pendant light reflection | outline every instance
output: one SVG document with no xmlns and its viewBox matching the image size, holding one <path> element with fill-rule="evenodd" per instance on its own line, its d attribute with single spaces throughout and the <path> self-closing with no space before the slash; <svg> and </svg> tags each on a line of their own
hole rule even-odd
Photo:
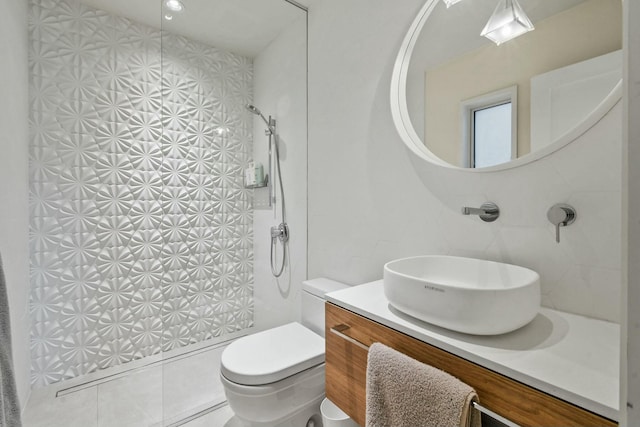
<svg viewBox="0 0 640 427">
<path fill-rule="evenodd" d="M 453 5 L 461 1 L 462 0 L 442 0 L 443 2 L 446 6 L 448 8 Z"/>
<path fill-rule="evenodd" d="M 522 8 L 516 0 L 500 0 L 500 1 L 480 35 L 489 39 L 499 45 L 534 29 L 534 27 Z"/>
</svg>

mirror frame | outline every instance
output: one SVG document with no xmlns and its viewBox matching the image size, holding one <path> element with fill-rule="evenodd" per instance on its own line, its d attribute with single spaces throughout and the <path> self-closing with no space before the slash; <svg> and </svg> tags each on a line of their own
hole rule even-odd
<svg viewBox="0 0 640 427">
<path fill-rule="evenodd" d="M 601 101 L 597 107 L 572 129 L 544 148 L 511 161 L 490 167 L 480 168 L 464 168 L 450 164 L 441 159 L 431 152 L 420 138 L 414 128 L 409 115 L 407 100 L 407 77 L 413 51 L 423 28 L 435 7 L 442 0 L 427 0 L 416 16 L 403 40 L 392 71 L 390 97 L 392 116 L 396 129 L 405 145 L 418 157 L 433 164 L 452 169 L 473 172 L 491 172 L 510 169 L 527 164 L 547 156 L 567 145 L 586 132 L 593 126 L 621 100 L 623 91 L 623 83 L 621 79 L 607 96 Z"/>
</svg>

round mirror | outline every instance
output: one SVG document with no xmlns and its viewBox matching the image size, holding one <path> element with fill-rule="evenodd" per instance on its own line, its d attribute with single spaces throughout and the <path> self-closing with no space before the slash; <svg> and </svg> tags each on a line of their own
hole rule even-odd
<svg viewBox="0 0 640 427">
<path fill-rule="evenodd" d="M 441 165 L 491 171 L 513 167 L 543 157 L 570 142 L 598 121 L 621 98 L 622 58 L 622 6 L 620 0 L 427 0 L 405 37 L 393 71 L 391 97 L 394 121 L 403 141 L 419 156 Z"/>
</svg>

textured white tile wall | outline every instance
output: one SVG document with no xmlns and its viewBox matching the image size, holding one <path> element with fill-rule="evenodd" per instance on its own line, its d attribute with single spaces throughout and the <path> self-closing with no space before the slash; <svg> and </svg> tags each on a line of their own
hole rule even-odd
<svg viewBox="0 0 640 427">
<path fill-rule="evenodd" d="M 28 308 L 29 289 L 28 214 L 28 149 L 29 143 L 28 106 L 28 3 L 22 0 L 12 0 L 3 3 L 4 12 L 0 16 L 0 56 L 3 62 L 0 84 L 0 145 L 2 152 L 0 159 L 0 250 L 2 256 L 10 307 L 14 367 L 16 371 L 16 379 L 21 405 L 26 405 L 30 387 L 29 374 L 29 334 L 30 324 Z"/>
<path fill-rule="evenodd" d="M 75 0 L 31 1 L 31 58 L 32 142 L 31 151 L 32 383 L 43 385 L 245 329 L 253 325 L 253 280 L 252 191 L 243 188 L 242 171 L 252 157 L 251 114 L 243 107 L 252 100 L 252 60 L 163 32 L 88 7 Z"/>
<path fill-rule="evenodd" d="M 593 128 L 567 147 L 539 161 L 511 170 L 488 173 L 477 173 L 441 168 L 420 161 L 404 147 L 393 125 L 389 106 L 390 74 L 400 43 L 422 0 L 406 0 L 401 7 L 382 0 L 324 1 L 313 6 L 310 14 L 309 233 L 309 276 L 324 276 L 354 284 L 382 278 L 382 265 L 391 259 L 413 255 L 439 253 L 478 257 L 515 263 L 535 269 L 541 274 L 544 306 L 613 321 L 620 321 L 621 167 L 622 109 L 620 103 Z M 555 242 L 553 228 L 546 218 L 546 210 L 556 202 L 568 202 L 576 207 L 579 216 L 575 224 L 562 230 L 561 244 Z M 459 214 L 462 206 L 475 206 L 489 200 L 496 202 L 503 212 L 500 220 L 490 224 Z"/>
</svg>

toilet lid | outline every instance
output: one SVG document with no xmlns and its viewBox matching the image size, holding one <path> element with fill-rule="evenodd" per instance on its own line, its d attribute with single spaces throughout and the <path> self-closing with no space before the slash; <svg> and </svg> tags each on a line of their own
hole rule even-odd
<svg viewBox="0 0 640 427">
<path fill-rule="evenodd" d="M 325 342 L 323 338 L 300 324 L 295 322 L 240 338 L 226 347 L 221 356 L 221 372 L 229 380 L 238 384 L 247 385 L 261 385 L 268 384 L 278 381 L 324 362 L 325 352 Z"/>
</svg>

